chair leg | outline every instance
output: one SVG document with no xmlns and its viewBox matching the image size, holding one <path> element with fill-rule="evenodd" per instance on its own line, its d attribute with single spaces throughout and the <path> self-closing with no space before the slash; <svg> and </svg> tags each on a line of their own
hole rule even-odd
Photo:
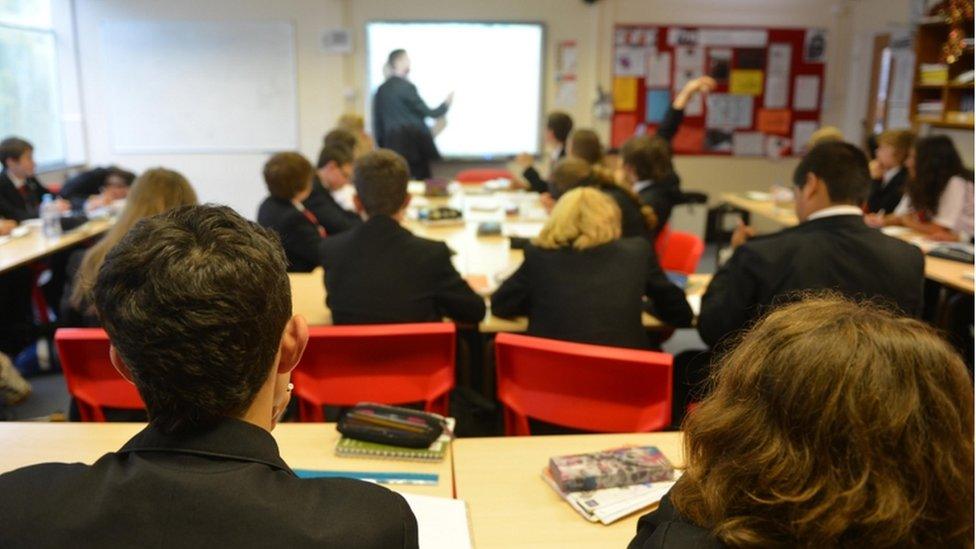
<svg viewBox="0 0 976 549">
<path fill-rule="evenodd" d="M 91 406 L 91 417 L 90 421 L 99 422 L 103 423 L 107 421 L 103 409 L 99 406 Z"/>
</svg>

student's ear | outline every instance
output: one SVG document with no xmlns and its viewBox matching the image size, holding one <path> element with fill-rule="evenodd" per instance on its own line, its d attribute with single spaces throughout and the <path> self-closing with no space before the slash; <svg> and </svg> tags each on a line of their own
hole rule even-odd
<svg viewBox="0 0 976 549">
<path fill-rule="evenodd" d="M 301 360 L 309 338 L 308 327 L 305 318 L 301 315 L 294 315 L 286 324 L 283 333 L 278 353 L 279 359 L 276 369 L 278 374 L 284 374 L 289 372 L 295 368 Z"/>
<path fill-rule="evenodd" d="M 405 198 L 400 210 L 405 210 L 409 205 L 411 201 L 412 197 L 409 193 L 408 193 Z"/>
<path fill-rule="evenodd" d="M 129 368 L 122 358 L 114 345 L 110 345 L 110 349 L 109 353 L 111 362 L 113 366 L 124 379 L 129 382 L 134 384 L 133 377 Z"/>
<path fill-rule="evenodd" d="M 328 165 L 317 169 L 316 172 L 318 176 L 319 182 L 322 185 L 326 185 L 326 180 L 328 176 Z"/>
<path fill-rule="evenodd" d="M 353 196 L 353 201 L 356 212 L 361 214 L 365 212 L 365 209 L 360 198 L 358 194 Z"/>
<path fill-rule="evenodd" d="M 822 190 L 826 191 L 823 182 L 812 172 L 807 172 L 805 184 L 800 191 L 805 199 L 808 201 Z"/>
</svg>

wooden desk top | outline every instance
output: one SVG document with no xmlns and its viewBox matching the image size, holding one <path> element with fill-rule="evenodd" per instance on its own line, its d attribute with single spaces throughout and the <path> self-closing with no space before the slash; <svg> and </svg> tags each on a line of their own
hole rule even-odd
<svg viewBox="0 0 976 549">
<path fill-rule="evenodd" d="M 75 462 L 92 463 L 107 452 L 115 451 L 146 425 L 141 423 L 68 423 L 0 422 L 0 446 L 4 449 L 0 454 L 0 473 L 29 465 L 45 462 Z M 286 423 L 277 426 L 273 432 L 283 459 L 291 467 L 297 469 L 341 470 L 349 471 L 435 473 L 440 476 L 437 486 L 387 485 L 392 489 L 401 492 L 449 498 L 453 496 L 452 458 L 450 454 L 441 463 L 422 463 L 402 461 L 347 458 L 335 457 L 333 449 L 339 437 L 334 424 Z"/>
<path fill-rule="evenodd" d="M 588 522 L 575 511 L 542 480 L 541 474 L 551 456 L 602 450 L 628 444 L 655 445 L 677 466 L 684 466 L 682 434 L 678 432 L 657 433 L 542 436 L 459 439 L 454 442 L 454 465 L 457 498 L 467 502 L 476 547 L 536 548 L 547 547 L 626 547 L 635 534 L 637 520 L 648 508 L 608 526 Z"/>
<path fill-rule="evenodd" d="M 925 261 L 925 276 L 929 279 L 959 291 L 974 294 L 973 266 L 954 261 L 926 256 Z M 798 219 L 792 209 L 779 207 L 767 200 L 754 200 L 737 193 L 726 193 L 721 196 L 723 201 L 750 212 L 768 219 L 785 227 L 790 227 L 798 224 Z M 930 247 L 933 243 L 924 243 L 922 235 L 911 231 L 898 232 L 896 237 L 919 246 L 924 250 Z"/>
<path fill-rule="evenodd" d="M 3 240 L 0 244 L 0 273 L 22 266 L 106 232 L 114 224 L 114 219 L 103 219 L 88 222 L 70 231 L 64 233 L 60 238 L 53 240 L 46 239 L 41 233 L 40 227 L 31 227 L 30 233 L 22 237 Z"/>
</svg>

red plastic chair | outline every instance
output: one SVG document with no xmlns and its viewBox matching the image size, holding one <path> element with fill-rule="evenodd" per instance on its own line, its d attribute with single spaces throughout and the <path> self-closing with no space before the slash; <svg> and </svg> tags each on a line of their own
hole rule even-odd
<svg viewBox="0 0 976 549">
<path fill-rule="evenodd" d="M 76 400 L 82 421 L 105 422 L 103 407 L 138 410 L 145 409 L 145 405 L 134 385 L 121 377 L 109 360 L 109 338 L 102 328 L 63 328 L 56 331 L 54 339 L 69 392 Z"/>
<path fill-rule="evenodd" d="M 687 275 L 694 274 L 705 248 L 703 240 L 694 234 L 677 231 L 670 231 L 664 249 L 663 253 L 659 254 L 659 259 L 662 269 L 681 273 Z"/>
<path fill-rule="evenodd" d="M 567 427 L 599 432 L 639 432 L 659 430 L 669 425 L 671 420 L 673 357 L 663 353 L 567 342 L 506 333 L 496 336 L 496 363 L 499 400 L 503 403 L 506 435 L 530 435 L 528 417 Z"/>
<path fill-rule="evenodd" d="M 493 179 L 507 179 L 512 180 L 513 176 L 511 172 L 506 169 L 484 168 L 462 170 L 456 174 L 455 179 L 462 184 L 480 184 Z"/>
<path fill-rule="evenodd" d="M 654 243 L 654 250 L 659 259 L 664 255 L 669 236 L 671 232 L 669 224 L 666 223 L 659 232 Z"/>
<path fill-rule="evenodd" d="M 426 411 L 446 414 L 448 409 L 448 394 L 455 384 L 455 325 L 451 323 L 400 324 L 311 327 L 309 342 L 299 366 L 293 371 L 294 394 L 299 402 L 300 421 L 324 421 L 323 405 L 351 406 L 363 401 L 394 404 L 424 401 Z"/>
</svg>

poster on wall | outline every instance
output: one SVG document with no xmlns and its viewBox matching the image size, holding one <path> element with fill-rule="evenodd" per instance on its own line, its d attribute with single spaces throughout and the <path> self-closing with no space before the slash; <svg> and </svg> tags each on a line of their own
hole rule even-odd
<svg viewBox="0 0 976 549">
<path fill-rule="evenodd" d="M 822 29 L 809 29 L 806 33 L 804 44 L 804 62 L 809 63 L 823 63 L 826 58 L 826 51 L 827 47 L 826 36 L 826 31 Z"/>
</svg>

